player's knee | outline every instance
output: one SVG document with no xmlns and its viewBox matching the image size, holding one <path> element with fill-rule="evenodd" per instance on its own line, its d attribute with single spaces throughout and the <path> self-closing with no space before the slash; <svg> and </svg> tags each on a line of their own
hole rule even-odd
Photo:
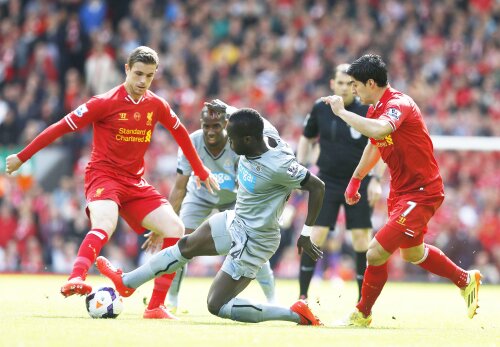
<svg viewBox="0 0 500 347">
<path fill-rule="evenodd" d="M 175 221 L 177 222 L 172 223 L 169 227 L 169 231 L 168 231 L 171 236 L 169 237 L 176 237 L 180 238 L 184 236 L 184 232 L 185 228 L 184 225 L 180 219 L 179 219 Z"/>
<path fill-rule="evenodd" d="M 221 308 L 224 305 L 217 300 L 216 300 L 211 296 L 210 295 L 207 299 L 207 308 L 209 312 L 213 315 L 218 316 Z"/>
<path fill-rule="evenodd" d="M 376 248 L 369 248 L 366 256 L 368 265 L 377 266 L 382 265 L 386 260 L 380 253 Z"/>
<path fill-rule="evenodd" d="M 183 257 L 190 259 L 199 255 L 200 251 L 199 250 L 199 245 L 197 245 L 197 241 L 193 239 L 191 235 L 187 235 L 185 236 L 184 236 L 179 240 L 178 245 L 180 251 Z"/>
<path fill-rule="evenodd" d="M 405 262 L 416 263 L 420 261 L 421 261 L 424 256 L 424 254 L 423 250 L 417 249 L 401 249 L 400 252 L 401 257 Z"/>
</svg>

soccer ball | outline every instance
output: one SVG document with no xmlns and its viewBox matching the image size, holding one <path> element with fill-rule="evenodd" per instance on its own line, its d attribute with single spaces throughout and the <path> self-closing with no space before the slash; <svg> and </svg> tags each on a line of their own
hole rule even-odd
<svg viewBox="0 0 500 347">
<path fill-rule="evenodd" d="M 92 318 L 115 318 L 122 312 L 123 308 L 123 299 L 113 288 L 109 287 L 100 287 L 88 294 L 85 301 L 87 310 L 89 314 Z"/>
</svg>

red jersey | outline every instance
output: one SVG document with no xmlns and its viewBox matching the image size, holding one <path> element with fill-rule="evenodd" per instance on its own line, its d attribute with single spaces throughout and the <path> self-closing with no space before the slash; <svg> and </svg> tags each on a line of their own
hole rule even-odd
<svg viewBox="0 0 500 347">
<path fill-rule="evenodd" d="M 86 170 L 117 173 L 138 180 L 144 173 L 144 155 L 149 146 L 155 125 L 159 122 L 170 131 L 190 162 L 196 174 L 203 180 L 207 178 L 208 174 L 195 150 L 186 130 L 167 102 L 149 90 L 136 102 L 131 98 L 122 84 L 101 95 L 95 96 L 59 121 L 46 129 L 23 150 L 18 155 L 23 162 L 30 158 L 35 153 L 66 132 L 79 130 L 92 123 L 94 132 L 91 158 Z"/>
<path fill-rule="evenodd" d="M 410 97 L 394 89 L 389 87 L 375 106 L 370 106 L 366 118 L 379 119 L 388 121 L 393 128 L 393 132 L 381 140 L 370 138 L 371 143 L 378 147 L 384 161 L 388 166 L 391 177 L 391 194 L 398 195 L 404 194 L 414 191 L 424 190 L 429 193 L 443 193 L 443 185 L 438 166 L 433 154 L 433 145 L 419 108 Z"/>
</svg>

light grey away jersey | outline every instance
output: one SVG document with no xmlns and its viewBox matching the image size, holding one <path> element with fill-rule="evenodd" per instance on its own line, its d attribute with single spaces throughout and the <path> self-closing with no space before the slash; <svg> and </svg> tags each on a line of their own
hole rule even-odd
<svg viewBox="0 0 500 347">
<path fill-rule="evenodd" d="M 215 195 L 209 193 L 204 185 L 198 190 L 196 187 L 195 179 L 192 173 L 192 167 L 180 148 L 178 152 L 178 172 L 184 175 L 191 175 L 189 180 L 185 199 L 201 200 L 214 205 L 226 205 L 232 203 L 236 200 L 236 176 L 237 164 L 239 157 L 232 150 L 228 141 L 219 156 L 215 157 L 208 150 L 205 145 L 203 137 L 203 131 L 200 129 L 190 135 L 191 139 L 198 154 L 204 165 L 211 170 L 212 174 L 216 177 L 220 186 L 220 191 L 215 191 Z"/>
<path fill-rule="evenodd" d="M 239 185 L 235 209 L 236 218 L 241 220 L 245 226 L 250 237 L 255 236 L 261 237 L 270 232 L 274 237 L 276 232 L 279 236 L 279 219 L 283 211 L 286 202 L 293 189 L 299 188 L 307 173 L 307 169 L 298 163 L 292 150 L 287 143 L 281 140 L 277 131 L 269 122 L 265 120 L 264 129 L 264 137 L 271 138 L 277 142 L 277 146 L 273 148 L 269 146 L 269 150 L 260 156 L 252 159 L 241 155 L 238 167 L 238 179 Z"/>
</svg>

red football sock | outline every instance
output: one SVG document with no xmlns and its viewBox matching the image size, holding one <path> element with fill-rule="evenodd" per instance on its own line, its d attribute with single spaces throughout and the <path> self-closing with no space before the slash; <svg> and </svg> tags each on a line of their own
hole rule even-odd
<svg viewBox="0 0 500 347">
<path fill-rule="evenodd" d="M 70 275 L 69 279 L 76 277 L 86 278 L 89 269 L 99 254 L 101 250 L 104 245 L 108 240 L 108 235 L 104 230 L 98 229 L 91 229 L 87 234 L 81 244 L 78 252 L 77 257 L 73 265 L 73 269 Z"/>
<path fill-rule="evenodd" d="M 463 269 L 459 267 L 444 254 L 441 250 L 434 246 L 425 243 L 426 251 L 426 257 L 424 254 L 424 259 L 419 263 L 415 264 L 428 271 L 439 276 L 450 279 L 454 283 L 460 288 L 464 288 L 467 284 L 468 278 L 468 273 Z"/>
<path fill-rule="evenodd" d="M 152 309 L 164 304 L 167 293 L 171 285 L 176 273 L 175 272 L 170 274 L 165 274 L 161 276 L 156 278 L 154 282 L 154 286 L 151 298 L 147 308 Z M 162 249 L 175 245 L 178 242 L 179 238 L 164 238 Z"/>
<path fill-rule="evenodd" d="M 365 272 L 364 277 L 361 293 L 361 299 L 356 306 L 360 312 L 362 312 L 365 316 L 369 316 L 371 314 L 371 310 L 374 304 L 381 292 L 388 278 L 387 261 L 385 264 L 378 266 L 368 265 Z"/>
</svg>

